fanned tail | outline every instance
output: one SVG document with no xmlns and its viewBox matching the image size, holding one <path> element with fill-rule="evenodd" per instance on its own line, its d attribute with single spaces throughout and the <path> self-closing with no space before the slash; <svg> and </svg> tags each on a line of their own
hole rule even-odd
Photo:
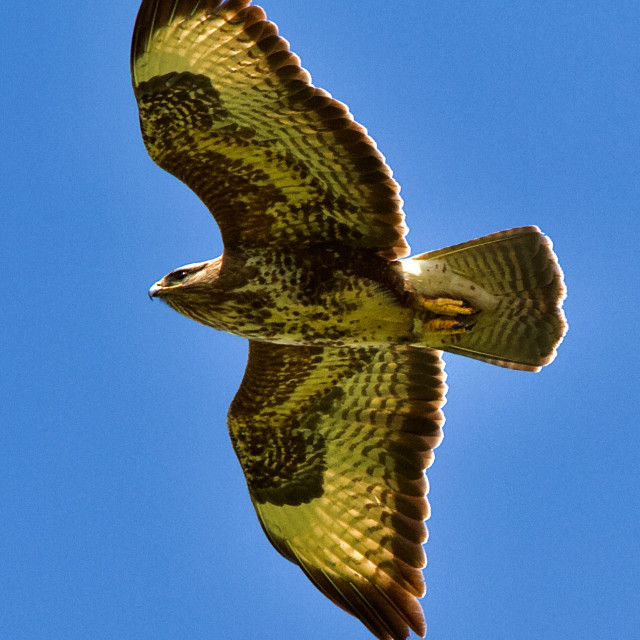
<svg viewBox="0 0 640 640">
<path fill-rule="evenodd" d="M 430 252 L 402 261 L 405 277 L 417 294 L 425 298 L 446 298 L 464 301 L 478 311 L 473 326 L 460 333 L 433 333 L 426 336 L 429 346 L 514 369 L 537 371 L 555 359 L 556 349 L 568 329 L 561 303 L 567 295 L 562 272 L 550 240 L 535 225 L 503 231 L 450 247 Z"/>
</svg>

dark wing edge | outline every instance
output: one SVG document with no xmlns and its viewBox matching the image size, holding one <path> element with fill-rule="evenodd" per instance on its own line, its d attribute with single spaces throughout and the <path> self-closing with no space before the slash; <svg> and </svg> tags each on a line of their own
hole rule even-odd
<svg viewBox="0 0 640 640">
<path fill-rule="evenodd" d="M 423 637 L 427 629 L 418 599 L 426 593 L 421 570 L 427 562 L 422 545 L 428 536 L 424 520 L 429 517 L 428 486 L 424 471 L 433 462 L 433 450 L 441 441 L 446 388 L 443 362 L 438 351 L 401 346 L 387 350 L 297 347 L 251 342 L 245 378 L 231 406 L 228 421 L 233 444 L 244 471 L 251 497 L 265 534 L 279 552 L 299 566 L 315 586 L 333 602 L 357 618 L 380 640 L 404 640 L 411 629 Z"/>
<path fill-rule="evenodd" d="M 260 7 L 250 5 L 250 0 L 144 0 L 138 14 L 131 47 L 131 69 L 134 88 L 139 105 L 145 145 L 154 161 L 191 187 L 209 208 L 219 224 L 226 245 L 252 241 L 277 241 L 280 232 L 302 238 L 309 233 L 311 242 L 342 241 L 348 245 L 371 249 L 391 260 L 407 256 L 410 250 L 404 238 L 407 232 L 398 185 L 384 159 L 364 127 L 354 121 L 346 106 L 311 84 L 311 78 Z M 235 84 L 225 77 L 223 90 L 212 89 L 218 80 L 217 71 L 207 67 L 208 54 L 218 49 L 225 54 L 222 61 L 240 68 L 250 59 L 257 91 L 242 91 L 242 95 L 265 109 L 260 127 L 251 125 L 251 109 L 226 109 L 227 94 Z M 217 133 L 226 137 L 216 146 L 206 136 L 215 117 L 232 114 Z M 288 208 L 292 230 L 280 230 L 283 206 Z M 187 127 L 200 133 L 185 144 L 184 132 Z M 200 29 L 205 36 L 189 41 L 189 30 Z M 177 52 L 191 61 L 172 66 L 177 61 Z M 241 202 L 233 201 L 234 192 L 245 194 Z M 266 210 L 272 211 L 273 224 L 267 224 Z M 201 80 L 206 77 L 213 82 L 207 90 Z M 250 145 L 244 160 L 237 153 Z M 244 58 L 240 59 L 235 47 L 237 42 Z M 274 154 L 268 159 L 260 154 L 266 151 Z M 244 121 L 236 120 L 242 110 Z"/>
</svg>

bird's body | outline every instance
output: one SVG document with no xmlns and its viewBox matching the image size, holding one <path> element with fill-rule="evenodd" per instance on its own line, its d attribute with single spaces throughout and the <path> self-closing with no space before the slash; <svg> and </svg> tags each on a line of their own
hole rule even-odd
<svg viewBox="0 0 640 640">
<path fill-rule="evenodd" d="M 178 268 L 153 285 L 149 293 L 194 321 L 250 339 L 246 374 L 228 413 L 229 433 L 245 475 L 253 504 L 267 537 L 282 555 L 299 565 L 312 582 L 335 603 L 358 618 L 381 640 L 404 640 L 411 629 L 424 636 L 426 626 L 418 600 L 425 592 L 422 574 L 428 512 L 426 470 L 441 439 L 446 388 L 441 349 L 513 369 L 536 371 L 553 360 L 567 327 L 561 307 L 565 292 L 563 278 L 549 239 L 535 226 L 515 228 L 403 260 L 409 253 L 399 188 L 374 142 L 343 105 L 317 87 L 260 8 L 244 0 L 143 0 L 134 29 L 131 66 L 144 143 L 153 159 L 196 191 L 220 226 L 225 251 L 219 258 Z"/>
<path fill-rule="evenodd" d="M 410 343 L 413 336 L 413 317 L 419 310 L 413 293 L 407 289 L 398 263 L 391 263 L 369 252 L 348 251 L 338 245 L 313 247 L 302 251 L 268 248 L 226 254 L 215 260 L 186 267 L 192 270 L 189 286 L 185 282 L 173 296 L 165 292 L 166 301 L 183 314 L 203 324 L 246 338 L 285 344 L 314 346 L 366 346 Z"/>
</svg>

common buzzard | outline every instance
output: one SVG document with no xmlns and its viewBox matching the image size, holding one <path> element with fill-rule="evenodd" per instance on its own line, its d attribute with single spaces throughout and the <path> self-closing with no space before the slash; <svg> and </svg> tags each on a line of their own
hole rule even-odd
<svg viewBox="0 0 640 640">
<path fill-rule="evenodd" d="M 316 86 L 262 9 L 245 0 L 143 0 L 137 19 L 132 44 L 131 66 L 144 143 L 154 161 L 187 184 L 202 199 L 220 226 L 225 252 L 219 258 L 178 268 L 152 286 L 149 293 L 197 322 L 250 339 L 246 373 L 228 414 L 229 433 L 247 480 L 250 496 L 264 531 L 276 549 L 299 567 L 326 596 L 362 621 L 380 640 L 405 639 L 411 629 L 424 636 L 426 626 L 418 600 L 425 592 L 422 573 L 429 510 L 425 472 L 441 439 L 446 386 L 440 349 L 510 368 L 535 372 L 551 361 L 567 328 L 561 308 L 565 292 L 562 275 L 549 240 L 534 226 L 513 229 L 401 261 L 409 252 L 398 185 L 366 130 L 354 121 L 347 107 Z"/>
</svg>

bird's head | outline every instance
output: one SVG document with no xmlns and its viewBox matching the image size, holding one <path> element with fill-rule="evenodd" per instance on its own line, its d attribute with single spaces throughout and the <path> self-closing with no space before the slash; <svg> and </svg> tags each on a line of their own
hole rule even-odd
<svg viewBox="0 0 640 640">
<path fill-rule="evenodd" d="M 223 265 L 223 256 L 205 262 L 186 265 L 170 272 L 150 288 L 148 293 L 150 298 L 159 298 L 176 311 L 189 318 L 215 329 L 231 332 L 237 332 L 238 318 L 245 315 L 248 296 L 255 301 L 256 297 L 241 291 L 251 279 L 256 277 L 257 271 L 256 266 L 247 266 L 245 256 L 226 252 Z"/>
<path fill-rule="evenodd" d="M 150 299 L 159 298 L 178 311 L 191 317 L 188 310 L 191 306 L 190 302 L 206 296 L 206 292 L 215 288 L 215 283 L 219 276 L 223 258 L 218 258 L 204 262 L 189 264 L 175 269 L 151 286 L 148 292 Z"/>
</svg>

